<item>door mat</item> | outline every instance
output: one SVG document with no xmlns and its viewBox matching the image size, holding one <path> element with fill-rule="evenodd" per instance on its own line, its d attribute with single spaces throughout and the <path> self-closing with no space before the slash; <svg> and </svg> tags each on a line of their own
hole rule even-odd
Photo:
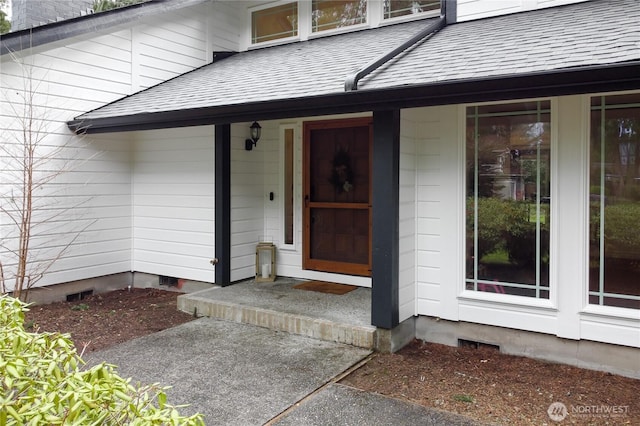
<svg viewBox="0 0 640 426">
<path fill-rule="evenodd" d="M 299 289 L 319 292 L 339 295 L 343 295 L 356 289 L 358 286 L 340 284 L 328 282 L 313 280 L 315 281 L 309 281 L 294 285 L 293 288 Z"/>
</svg>

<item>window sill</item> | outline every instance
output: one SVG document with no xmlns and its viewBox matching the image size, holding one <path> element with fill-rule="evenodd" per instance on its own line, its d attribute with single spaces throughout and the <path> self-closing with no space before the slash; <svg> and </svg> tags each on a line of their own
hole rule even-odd
<svg viewBox="0 0 640 426">
<path fill-rule="evenodd" d="M 358 24 L 345 27 L 342 27 L 315 32 L 311 32 L 308 37 L 309 40 L 317 38 L 320 38 L 333 35 L 342 34 L 372 28 L 367 22 L 362 24 Z"/>
<path fill-rule="evenodd" d="M 273 40 L 256 43 L 249 44 L 248 50 L 251 50 L 274 46 L 287 44 L 300 41 L 300 36 L 292 36 L 294 37 L 289 37 Z"/>
<path fill-rule="evenodd" d="M 587 305 L 580 313 L 581 316 L 594 316 L 608 318 L 622 319 L 640 322 L 640 311 L 635 309 L 596 305 Z"/>
<path fill-rule="evenodd" d="M 538 309 L 556 312 L 558 308 L 548 299 L 538 299 L 520 296 L 490 293 L 488 292 L 480 292 L 468 290 L 464 290 L 458 297 L 458 300 L 474 302 L 487 303 L 504 306 L 515 307 L 520 307 Z"/>
<path fill-rule="evenodd" d="M 425 19 L 436 18 L 440 16 L 440 10 L 435 10 L 437 11 L 432 11 L 402 16 L 391 18 L 385 18 L 380 21 L 379 26 L 381 27 L 389 25 L 414 21 Z"/>
</svg>

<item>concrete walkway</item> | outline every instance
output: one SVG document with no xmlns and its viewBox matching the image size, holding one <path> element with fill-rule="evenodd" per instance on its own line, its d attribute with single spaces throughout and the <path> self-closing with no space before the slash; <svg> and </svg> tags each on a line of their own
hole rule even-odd
<svg viewBox="0 0 640 426">
<path fill-rule="evenodd" d="M 267 424 L 290 425 L 469 425 L 476 424 L 463 417 L 364 392 L 334 382 L 342 373 L 366 358 L 372 351 L 340 343 L 324 341 L 252 325 L 206 318 L 200 319 L 91 354 L 86 359 L 91 364 L 105 361 L 118 365 L 120 375 L 145 384 L 158 382 L 173 387 L 168 392 L 168 403 L 190 405 L 180 411 L 186 414 L 201 412 L 207 425 L 260 425 Z"/>
</svg>

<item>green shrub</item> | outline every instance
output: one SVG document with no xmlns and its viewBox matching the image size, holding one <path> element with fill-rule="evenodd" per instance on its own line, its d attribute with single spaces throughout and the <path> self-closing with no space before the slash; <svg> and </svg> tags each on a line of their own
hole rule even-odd
<svg viewBox="0 0 640 426">
<path fill-rule="evenodd" d="M 640 203 L 622 203 L 605 206 L 604 212 L 605 222 L 605 254 L 609 251 L 615 252 L 616 257 L 625 257 L 624 252 L 635 257 L 640 255 L 640 215 Z M 591 220 L 599 220 L 597 216 Z M 598 228 L 600 223 L 597 223 Z"/>
<path fill-rule="evenodd" d="M 95 0 L 92 7 L 96 13 L 110 10 L 114 9 L 144 2 L 149 0 Z"/>
<path fill-rule="evenodd" d="M 77 353 L 69 335 L 57 333 L 31 333 L 24 330 L 24 314 L 26 304 L 3 294 L 0 298 L 0 425 L 46 424 L 55 425 L 203 425 L 202 416 L 198 414 L 189 417 L 181 416 L 175 407 L 166 404 L 166 388 L 157 384 L 135 388 L 130 383 L 130 379 L 124 379 L 115 372 L 117 367 L 104 363 L 85 370 L 81 357 Z"/>
<path fill-rule="evenodd" d="M 535 204 L 519 201 L 510 201 L 509 205 L 506 209 L 508 217 L 508 224 L 506 232 L 506 247 L 509 254 L 509 258 L 512 263 L 522 266 L 534 266 L 536 262 L 537 212 Z M 549 251 L 549 205 L 540 205 L 540 256 L 543 261 L 548 257 Z"/>
<path fill-rule="evenodd" d="M 486 254 L 491 253 L 499 249 L 504 248 L 505 234 L 508 225 L 507 221 L 508 219 L 505 210 L 506 201 L 497 198 L 489 197 L 480 197 L 477 199 L 478 205 L 478 221 L 479 225 L 478 234 L 478 258 L 482 259 Z M 467 198 L 467 227 L 468 241 L 473 241 L 474 210 L 473 197 Z"/>
<path fill-rule="evenodd" d="M 507 251 L 510 262 L 523 266 L 529 266 L 535 264 L 536 247 L 536 208 L 535 204 L 523 201 L 506 200 L 495 197 L 479 198 L 478 199 L 478 256 L 481 260 L 488 254 L 503 250 Z M 549 251 L 549 205 L 540 205 L 540 212 L 541 220 L 540 227 L 541 249 L 541 258 L 547 258 Z M 473 231 L 473 198 L 467 198 L 467 231 L 468 241 L 472 241 Z"/>
</svg>

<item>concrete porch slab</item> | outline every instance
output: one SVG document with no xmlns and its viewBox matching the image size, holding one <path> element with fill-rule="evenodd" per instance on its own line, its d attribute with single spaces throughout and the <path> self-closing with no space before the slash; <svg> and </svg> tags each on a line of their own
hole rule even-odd
<svg viewBox="0 0 640 426">
<path fill-rule="evenodd" d="M 273 283 L 256 283 L 253 279 L 224 287 L 218 287 L 179 296 L 178 301 L 178 309 L 195 315 L 258 326 L 277 331 L 282 331 L 326 341 L 348 344 L 358 347 L 370 349 L 374 348 L 376 327 L 370 325 L 371 291 L 367 288 L 360 288 L 343 295 L 337 295 L 297 289 L 292 286 L 302 281 L 280 277 Z"/>
</svg>

